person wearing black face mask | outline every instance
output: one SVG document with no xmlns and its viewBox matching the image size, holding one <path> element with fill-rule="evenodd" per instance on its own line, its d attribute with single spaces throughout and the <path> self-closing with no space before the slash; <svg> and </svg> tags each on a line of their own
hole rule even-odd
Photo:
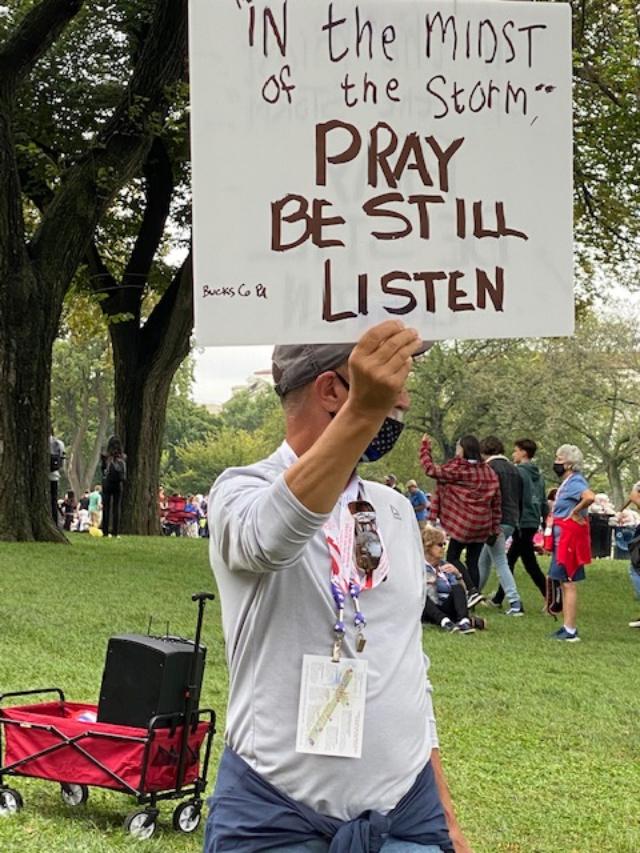
<svg viewBox="0 0 640 853">
<path fill-rule="evenodd" d="M 564 479 L 566 474 L 568 470 L 564 462 L 554 462 L 552 468 L 557 477 L 561 480 Z"/>
<path fill-rule="evenodd" d="M 577 584 L 585 578 L 585 566 L 591 559 L 587 510 L 595 497 L 582 473 L 583 459 L 581 451 L 574 445 L 565 444 L 557 449 L 553 469 L 561 481 L 556 494 L 553 511 L 553 542 L 549 578 L 562 585 L 564 625 L 551 635 L 553 639 L 569 642 L 578 642 L 580 638 L 577 627 Z"/>
<path fill-rule="evenodd" d="M 386 321 L 368 330 L 356 345 L 277 345 L 271 361 L 275 388 L 283 403 L 287 439 L 272 456 L 248 467 L 227 470 L 216 480 L 209 497 L 210 556 L 219 589 L 230 670 L 227 744 L 219 769 L 205 839 L 205 852 L 237 844 L 237 826 L 242 820 L 246 851 L 268 831 L 274 849 L 289 845 L 297 851 L 328 851 L 330 840 L 338 853 L 363 850 L 361 838 L 382 832 L 391 840 L 418 842 L 429 853 L 472 853 L 456 821 L 440 763 L 435 724 L 422 646 L 421 618 L 424 590 L 424 559 L 416 517 L 407 498 L 384 485 L 359 478 L 357 463 L 380 458 L 397 440 L 410 399 L 404 387 L 415 355 L 427 349 L 415 332 L 397 321 Z M 341 724 L 340 743 L 330 742 L 313 697 L 326 686 L 329 698 L 344 690 L 353 709 Z M 378 736 L 380 732 L 393 732 L 392 741 Z M 361 702 L 366 712 L 363 718 L 355 707 Z M 364 542 L 370 559 L 363 564 Z"/>
</svg>

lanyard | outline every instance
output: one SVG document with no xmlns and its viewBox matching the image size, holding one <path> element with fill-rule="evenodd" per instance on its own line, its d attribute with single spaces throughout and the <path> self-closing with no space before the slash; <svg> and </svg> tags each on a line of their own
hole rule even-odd
<svg viewBox="0 0 640 853">
<path fill-rule="evenodd" d="M 572 472 L 569 477 L 562 481 L 562 482 L 558 488 L 556 495 L 555 502 L 556 504 L 563 491 L 566 487 L 569 482 L 574 475 L 574 472 Z"/>
<path fill-rule="evenodd" d="M 382 554 L 377 568 L 369 573 L 361 572 L 356 563 L 354 550 L 355 536 L 355 521 L 348 504 L 363 496 L 363 485 L 361 479 L 354 473 L 346 489 L 341 496 L 334 512 L 323 526 L 330 557 L 330 588 L 336 611 L 336 620 L 333 627 L 334 637 L 332 660 L 338 663 L 346 629 L 344 615 L 346 598 L 348 594 L 354 609 L 353 623 L 356 630 L 356 651 L 362 652 L 366 643 L 364 632 L 367 623 L 364 614 L 360 608 L 359 598 L 362 591 L 374 588 L 386 579 L 389 569 L 388 556 L 379 531 L 377 532 L 382 548 Z M 280 446 L 284 457 L 289 466 L 298 458 L 286 441 Z"/>
<path fill-rule="evenodd" d="M 355 531 L 355 521 L 349 507 L 350 502 L 358 500 L 362 493 L 362 482 L 355 474 L 340 498 L 337 509 L 323 527 L 329 551 L 331 567 L 330 580 L 330 587 L 336 610 L 336 621 L 334 625 L 334 640 L 332 652 L 332 660 L 338 663 L 346 629 L 344 618 L 345 605 L 347 594 L 351 600 L 354 611 L 353 623 L 356 631 L 356 652 L 363 652 L 366 642 L 364 631 L 367 621 L 360 607 L 359 598 L 362 591 L 374 588 L 387 578 L 389 567 L 388 557 L 378 530 L 378 534 L 382 547 L 382 553 L 378 566 L 371 572 L 365 573 L 358 568 L 354 554 Z"/>
</svg>

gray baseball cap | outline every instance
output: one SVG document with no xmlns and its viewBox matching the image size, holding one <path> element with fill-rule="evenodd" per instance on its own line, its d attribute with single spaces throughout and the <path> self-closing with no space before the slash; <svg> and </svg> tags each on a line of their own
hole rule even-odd
<svg viewBox="0 0 640 853">
<path fill-rule="evenodd" d="M 274 349 L 272 355 L 272 373 L 276 391 L 280 397 L 284 397 L 289 392 L 306 385 L 324 372 L 334 370 L 347 361 L 356 343 L 346 344 L 319 344 L 277 345 Z M 432 342 L 423 341 L 422 348 L 412 356 L 415 358 L 424 353 L 432 346 Z"/>
</svg>

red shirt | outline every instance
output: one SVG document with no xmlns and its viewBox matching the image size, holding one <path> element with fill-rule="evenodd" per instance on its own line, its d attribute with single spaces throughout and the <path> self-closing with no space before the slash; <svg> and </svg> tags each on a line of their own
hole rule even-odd
<svg viewBox="0 0 640 853">
<path fill-rule="evenodd" d="M 472 462 L 459 456 L 439 466 L 432 461 L 430 441 L 424 439 L 420 451 L 420 460 L 425 473 L 437 481 L 437 488 L 431 503 L 430 520 L 439 519 L 444 529 L 451 538 L 464 543 L 483 542 L 491 535 L 500 533 L 501 509 L 501 500 L 499 480 L 492 468 L 484 462 Z"/>
</svg>

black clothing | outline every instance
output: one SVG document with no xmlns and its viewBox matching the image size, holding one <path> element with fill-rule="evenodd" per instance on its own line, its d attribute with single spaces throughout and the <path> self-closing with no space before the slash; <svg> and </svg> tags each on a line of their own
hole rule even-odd
<svg viewBox="0 0 640 853">
<path fill-rule="evenodd" d="M 64 522 L 63 529 L 70 532 L 75 510 L 75 504 L 73 500 L 65 499 L 62 506 L 62 512 L 64 516 Z"/>
<path fill-rule="evenodd" d="M 515 564 L 520 557 L 527 572 L 545 599 L 546 595 L 546 583 L 545 576 L 541 570 L 536 558 L 533 542 L 533 538 L 537 532 L 537 528 L 524 528 L 514 531 L 511 545 L 507 554 L 509 568 L 514 574 Z M 505 597 L 503 589 L 500 585 L 492 600 L 497 604 L 501 604 Z"/>
<path fill-rule="evenodd" d="M 430 598 L 427 598 L 422 616 L 422 622 L 428 622 L 440 626 L 443 619 L 448 618 L 457 623 L 462 619 L 470 617 L 467 605 L 467 598 L 464 590 L 461 585 L 457 584 L 451 588 L 451 594 L 443 601 L 436 605 Z"/>
<path fill-rule="evenodd" d="M 484 543 L 463 543 L 454 539 L 450 539 L 446 555 L 446 560 L 454 565 L 462 574 L 468 593 L 478 591 L 479 581 L 479 559 Z M 466 565 L 462 562 L 461 557 L 462 551 L 466 549 Z"/>
<path fill-rule="evenodd" d="M 501 523 L 517 528 L 519 526 L 522 510 L 523 482 L 516 466 L 505 457 L 499 456 L 486 461 L 499 477 L 502 506 L 502 512 Z"/>
<path fill-rule="evenodd" d="M 50 480 L 51 513 L 54 524 L 57 528 L 59 526 L 60 516 L 60 510 L 58 504 L 58 480 Z"/>
<path fill-rule="evenodd" d="M 106 481 L 102 494 L 103 501 L 102 529 L 104 537 L 110 534 L 116 537 L 119 533 L 122 493 L 122 483 L 118 483 L 114 485 Z"/>
<path fill-rule="evenodd" d="M 111 535 L 118 537 L 119 533 L 123 487 L 127 472 L 126 463 L 126 456 L 120 448 L 110 452 L 101 454 L 102 484 L 103 507 L 102 526 L 103 536 Z"/>
</svg>

